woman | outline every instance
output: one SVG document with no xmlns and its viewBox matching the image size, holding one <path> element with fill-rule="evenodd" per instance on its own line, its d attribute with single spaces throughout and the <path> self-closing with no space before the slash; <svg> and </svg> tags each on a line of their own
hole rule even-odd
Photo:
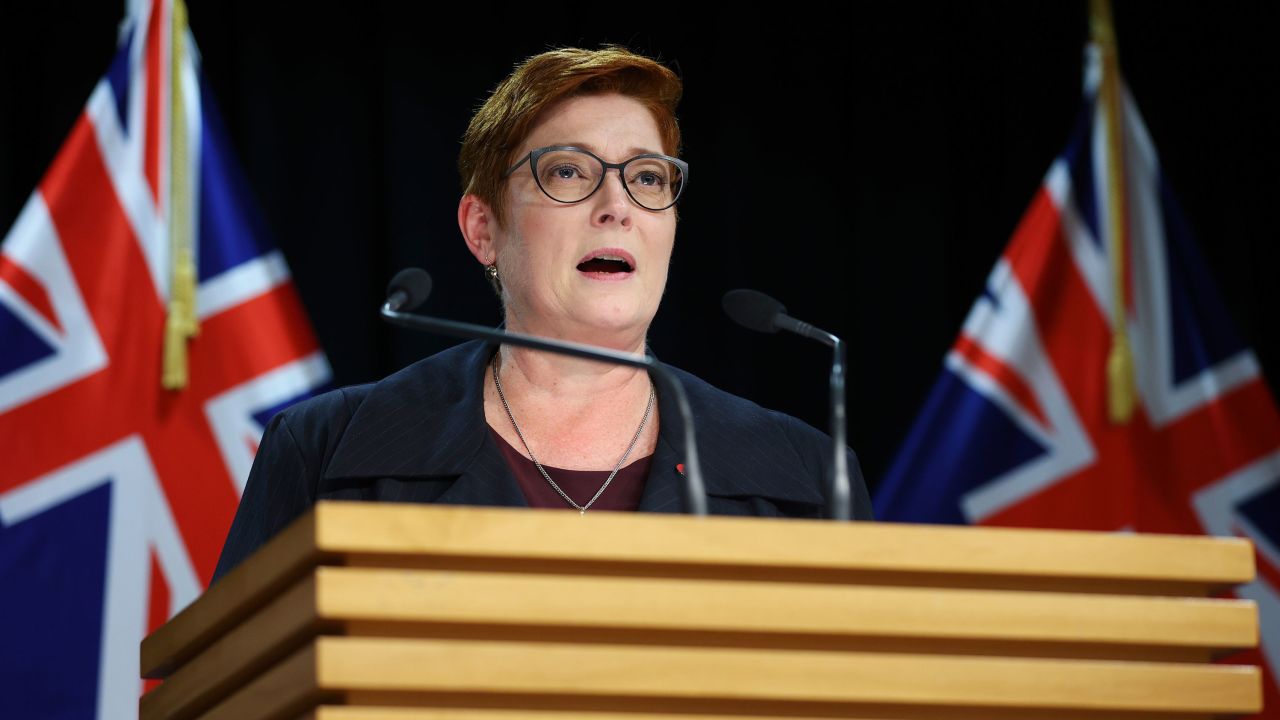
<svg viewBox="0 0 1280 720">
<path fill-rule="evenodd" d="M 473 341 L 433 356 L 375 384 L 338 390 L 277 413 L 267 429 L 215 576 L 221 576 L 320 498 L 552 507 L 588 512 L 601 509 L 681 512 L 681 420 L 643 371 Z M 646 334 L 664 290 L 677 224 L 675 205 L 687 181 L 688 167 L 678 159 L 679 130 L 673 113 L 681 92 L 681 81 L 663 65 L 615 47 L 594 51 L 563 49 L 531 57 L 502 82 L 470 122 L 459 158 L 464 190 L 457 216 L 467 246 L 499 292 L 508 330 L 643 354 Z M 822 478 L 831 440 L 803 423 L 715 389 L 691 375 L 677 371 L 694 409 L 710 513 L 818 517 L 825 502 Z M 856 460 L 850 452 L 856 518 L 870 518 L 870 504 Z"/>
</svg>

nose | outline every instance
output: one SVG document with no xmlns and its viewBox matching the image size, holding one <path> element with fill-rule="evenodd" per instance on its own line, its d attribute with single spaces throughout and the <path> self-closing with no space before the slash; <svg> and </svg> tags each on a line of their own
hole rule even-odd
<svg viewBox="0 0 1280 720">
<path fill-rule="evenodd" d="M 635 206 L 625 189 L 622 170 L 618 168 L 611 168 L 605 172 L 602 185 L 595 194 L 595 206 L 593 210 L 593 224 L 601 226 L 616 222 L 624 227 L 630 227 Z M 617 183 L 609 176 L 616 173 Z"/>
</svg>

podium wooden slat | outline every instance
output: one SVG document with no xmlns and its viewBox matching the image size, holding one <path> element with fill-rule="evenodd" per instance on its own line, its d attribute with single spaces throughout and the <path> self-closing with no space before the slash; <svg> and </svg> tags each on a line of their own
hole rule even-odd
<svg viewBox="0 0 1280 720">
<path fill-rule="evenodd" d="M 731 643 L 736 636 L 745 636 L 754 644 L 776 634 L 772 646 L 809 645 L 805 638 L 821 638 L 827 644 L 838 644 L 841 639 L 911 639 L 1045 643 L 1080 646 L 1080 652 L 1104 656 L 1117 647 L 1192 648 L 1213 652 L 1249 644 L 1258 637 L 1257 608 L 1249 601 L 966 590 L 690 580 L 539 576 L 434 571 L 321 568 L 317 574 L 317 602 L 322 617 L 351 624 L 489 626 L 497 636 L 516 626 L 596 633 L 608 629 L 631 631 L 642 637 L 656 633 L 698 633 L 701 641 Z"/>
<path fill-rule="evenodd" d="M 614 566 L 633 566 L 636 572 L 685 568 L 709 572 L 718 567 L 744 578 L 790 577 L 798 571 L 815 571 L 814 578 L 882 573 L 996 581 L 1001 577 L 1048 583 L 1078 581 L 1082 587 L 1106 588 L 1109 581 L 1125 586 L 1178 587 L 1190 594 L 1206 595 L 1254 576 L 1253 554 L 1246 540 L 1224 539 L 1206 543 L 1204 537 L 1106 534 L 1085 532 L 874 524 L 850 524 L 753 518 L 715 518 L 703 520 L 680 516 L 604 512 L 577 517 L 578 523 L 548 522 L 548 518 L 569 519 L 564 512 L 370 504 L 341 507 L 344 522 L 318 522 L 315 540 L 318 549 L 353 556 L 406 556 L 429 560 L 450 558 L 565 563 L 590 567 L 593 562 Z M 338 509 L 319 507 L 319 515 Z"/>
<path fill-rule="evenodd" d="M 714 713 L 670 711 L 660 712 L 502 709 L 400 707 L 344 705 L 320 705 L 314 711 L 298 716 L 298 720 L 740 720 L 745 716 Z M 882 708 L 868 707 L 855 713 L 837 714 L 785 714 L 757 712 L 749 716 L 754 720 L 830 720 L 833 716 L 855 720 L 1004 720 L 1096 720 L 1098 715 L 1072 711 L 1036 711 L 1033 716 L 1019 709 L 949 709 L 940 713 L 937 708 Z M 1112 720 L 1204 720 L 1209 717 L 1203 714 L 1167 713 L 1158 714 L 1118 712 L 1105 716 Z"/>
<path fill-rule="evenodd" d="M 259 677 L 205 716 L 206 720 L 269 720 L 322 696 L 344 696 L 361 705 L 392 702 L 503 703 L 522 708 L 668 712 L 693 706 L 704 712 L 744 715 L 763 703 L 784 714 L 853 715 L 900 705 L 917 710 L 1015 708 L 1033 718 L 1040 711 L 1072 711 L 1080 717 L 1104 718 L 1135 710 L 1205 716 L 1249 712 L 1260 703 L 1259 671 L 1252 667 L 803 651 L 499 642 L 324 637 L 271 672 Z"/>
<path fill-rule="evenodd" d="M 1253 577 L 1253 555 L 1248 542 L 1232 539 L 600 513 L 583 517 L 552 511 L 322 503 L 142 644 L 142 670 L 169 679 L 141 701 L 144 720 L 231 717 L 347 717 L 340 709 L 406 718 L 511 716 L 522 709 L 605 718 L 636 712 L 882 718 L 947 717 L 1037 718 L 1216 717 L 1253 712 L 1262 700 L 1257 668 L 1207 664 L 1217 654 L 1257 645 L 1257 607 L 1251 602 L 1205 596 Z"/>
</svg>

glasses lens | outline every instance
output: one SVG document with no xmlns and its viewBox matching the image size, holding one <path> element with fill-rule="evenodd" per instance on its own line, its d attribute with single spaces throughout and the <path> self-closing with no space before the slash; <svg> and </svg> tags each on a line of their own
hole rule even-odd
<svg viewBox="0 0 1280 720">
<path fill-rule="evenodd" d="M 566 203 L 578 202 L 588 197 L 597 189 L 604 169 L 599 160 L 584 152 L 576 150 L 549 150 L 536 158 L 536 176 L 538 184 L 546 194 L 555 200 Z M 628 162 L 622 172 L 628 192 L 639 205 L 651 210 L 661 210 L 671 206 L 679 195 L 683 182 L 683 175 L 678 165 L 662 157 L 640 157 Z"/>
<path fill-rule="evenodd" d="M 632 197 L 643 207 L 653 210 L 663 210 L 673 204 L 683 183 L 683 176 L 679 167 L 669 160 L 662 158 L 637 158 L 629 162 L 623 170 L 627 187 Z"/>
<path fill-rule="evenodd" d="M 540 186 L 549 196 L 558 201 L 568 203 L 580 201 L 592 193 L 597 186 L 603 167 L 591 156 L 575 150 L 552 150 L 540 156 L 537 161 L 537 179 Z"/>
</svg>

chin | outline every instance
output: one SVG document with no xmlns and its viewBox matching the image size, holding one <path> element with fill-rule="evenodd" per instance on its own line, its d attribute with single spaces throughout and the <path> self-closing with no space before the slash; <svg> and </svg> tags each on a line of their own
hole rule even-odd
<svg viewBox="0 0 1280 720">
<path fill-rule="evenodd" d="M 618 308 L 616 312 L 594 313 L 587 317 L 583 318 L 583 324 L 602 334 L 625 334 L 638 333 L 642 335 L 647 333 L 648 327 L 652 320 L 653 314 L 636 309 L 630 309 Z"/>
</svg>

